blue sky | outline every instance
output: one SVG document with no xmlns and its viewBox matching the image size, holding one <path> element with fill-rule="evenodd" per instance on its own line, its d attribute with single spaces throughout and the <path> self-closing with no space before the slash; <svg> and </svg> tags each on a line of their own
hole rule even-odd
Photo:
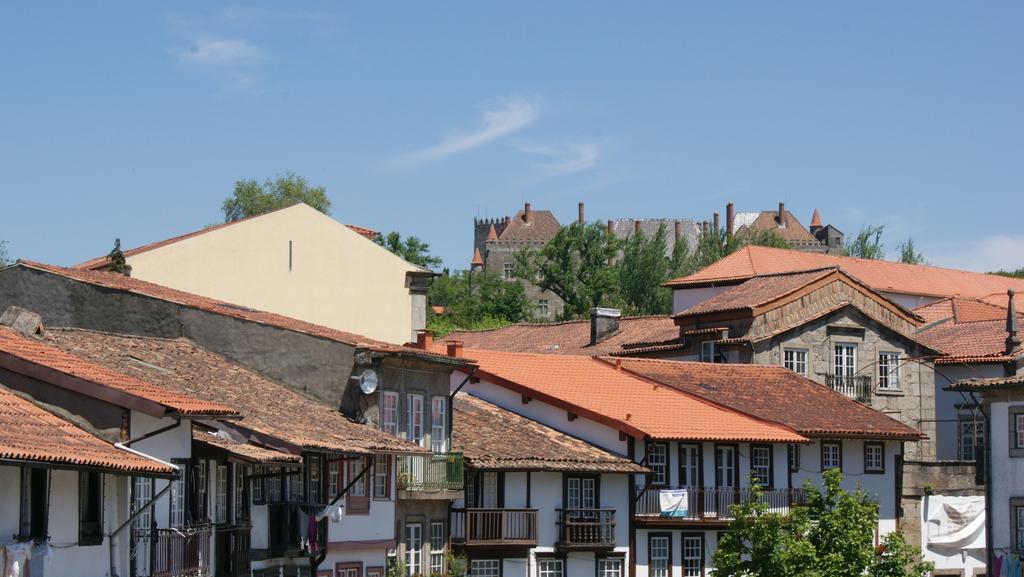
<svg viewBox="0 0 1024 577">
<path fill-rule="evenodd" d="M 224 4 L 205 2 L 4 3 L 0 11 L 0 233 L 12 256 L 68 265 L 108 251 L 115 236 L 131 247 L 219 222 L 219 205 L 239 179 L 294 171 L 327 188 L 338 220 L 421 236 L 450 266 L 463 267 L 471 256 L 472 217 L 512 214 L 525 199 L 569 222 L 582 199 L 590 217 L 706 217 L 732 199 L 740 210 L 771 209 L 782 199 L 805 223 L 816 206 L 824 218 L 852 236 L 865 223 L 884 224 L 889 257 L 906 237 L 913 237 L 931 263 L 981 270 L 1024 266 L 1024 240 L 1019 205 L 1024 167 L 1024 34 L 1024 4 L 1009 2 L 805 2 L 609 3 L 563 2 L 254 3 Z"/>
</svg>

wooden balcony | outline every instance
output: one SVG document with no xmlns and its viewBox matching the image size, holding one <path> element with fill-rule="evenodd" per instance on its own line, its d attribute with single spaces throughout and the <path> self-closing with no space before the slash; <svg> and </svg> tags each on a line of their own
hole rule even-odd
<svg viewBox="0 0 1024 577">
<path fill-rule="evenodd" d="M 480 546 L 492 546 L 533 547 L 537 545 L 537 509 L 497 509 L 471 508 L 469 509 L 453 509 L 451 513 L 450 526 L 452 542 L 469 547 Z"/>
<path fill-rule="evenodd" d="M 463 461 L 461 453 L 435 453 L 430 455 L 403 457 L 398 459 L 398 489 L 406 491 L 423 491 L 427 492 L 458 491 L 463 490 Z"/>
<path fill-rule="evenodd" d="M 210 574 L 209 557 L 213 533 L 213 525 L 201 525 L 189 527 L 162 529 L 135 529 L 133 537 L 136 555 L 148 555 L 148 559 L 136 559 L 134 563 L 134 574 L 140 577 L 181 577 Z"/>
<path fill-rule="evenodd" d="M 720 522 L 733 520 L 730 506 L 748 502 L 756 494 L 749 488 L 718 487 L 714 488 L 686 487 L 649 487 L 645 490 L 642 486 L 636 502 L 635 516 L 638 521 L 679 522 Z M 792 505 L 806 503 L 806 497 L 802 489 L 765 489 L 760 491 L 760 500 L 767 504 L 769 512 L 783 514 L 787 513 Z M 663 510 L 661 500 L 661 490 L 672 491 L 685 491 L 685 498 L 679 499 Z"/>
<path fill-rule="evenodd" d="M 215 558 L 216 568 L 215 575 L 226 577 L 245 577 L 251 574 L 251 527 L 247 525 L 217 525 L 215 531 L 215 543 L 216 553 Z"/>
<path fill-rule="evenodd" d="M 870 403 L 872 390 L 872 381 L 871 377 L 866 375 L 860 376 L 850 376 L 826 375 L 826 386 L 849 397 L 866 404 Z"/>
<path fill-rule="evenodd" d="M 615 509 L 585 509 L 577 508 L 575 509 L 557 509 L 558 519 L 558 533 L 559 537 L 556 547 L 563 549 L 598 550 L 615 547 Z"/>
</svg>

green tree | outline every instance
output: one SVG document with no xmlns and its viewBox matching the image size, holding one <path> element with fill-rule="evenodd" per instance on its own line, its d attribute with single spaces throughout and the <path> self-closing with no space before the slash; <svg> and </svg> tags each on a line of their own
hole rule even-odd
<svg viewBox="0 0 1024 577">
<path fill-rule="evenodd" d="M 375 242 L 411 263 L 426 268 L 434 268 L 440 265 L 442 261 L 439 257 L 431 255 L 429 251 L 430 245 L 421 241 L 417 236 L 408 236 L 403 239 L 398 231 L 392 231 L 385 235 L 379 235 L 375 238 Z"/>
<path fill-rule="evenodd" d="M 0 267 L 6 266 L 12 262 L 9 259 L 7 248 L 7 240 L 0 240 Z"/>
<path fill-rule="evenodd" d="M 1024 268 L 1020 268 L 1015 270 L 1002 270 L 994 271 L 988 274 L 993 274 L 1013 278 L 1024 278 Z"/>
<path fill-rule="evenodd" d="M 267 179 L 262 185 L 254 179 L 236 181 L 232 195 L 221 204 L 225 223 L 287 207 L 302 202 L 323 213 L 329 214 L 331 205 L 324 187 L 311 187 L 304 177 L 289 172 L 274 179 Z"/>
<path fill-rule="evenodd" d="M 520 278 L 536 279 L 534 284 L 559 296 L 565 303 L 563 318 L 580 318 L 588 314 L 590 308 L 598 306 L 616 306 L 618 283 L 616 268 L 607 264 L 617 256 L 618 242 L 601 223 L 580 224 L 575 222 L 563 228 L 541 249 L 526 248 L 516 253 L 515 275 Z"/>
<path fill-rule="evenodd" d="M 626 313 L 634 315 L 666 314 L 671 312 L 671 291 L 659 285 L 671 277 L 673 262 L 665 256 L 667 245 L 666 227 L 663 223 L 652 238 L 638 232 L 630 235 L 622 245 L 622 256 L 617 265 L 618 269 L 619 294 Z"/>
<path fill-rule="evenodd" d="M 853 242 L 848 245 L 844 253 L 848 256 L 868 259 L 883 260 L 885 255 L 883 244 L 881 238 L 883 231 L 884 225 L 875 226 L 871 225 L 865 225 L 855 238 Z"/>
<path fill-rule="evenodd" d="M 438 338 L 454 330 L 465 329 L 472 330 L 496 328 L 510 324 L 529 320 L 531 307 L 522 284 L 515 282 L 506 282 L 494 273 L 483 271 L 472 272 L 461 270 L 451 274 L 446 274 L 433 278 L 428 293 L 428 301 L 431 306 L 445 307 L 444 315 L 436 315 L 431 312 L 428 318 L 428 328 L 433 329 Z"/>
<path fill-rule="evenodd" d="M 907 241 L 899 246 L 900 254 L 900 262 L 911 264 L 925 264 L 925 260 L 923 254 L 917 251 L 912 238 L 908 238 Z"/>
</svg>

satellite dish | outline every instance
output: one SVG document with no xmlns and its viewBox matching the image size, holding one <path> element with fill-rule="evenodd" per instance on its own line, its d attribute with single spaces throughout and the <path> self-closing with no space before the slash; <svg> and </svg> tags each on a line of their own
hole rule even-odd
<svg viewBox="0 0 1024 577">
<path fill-rule="evenodd" d="M 367 369 L 362 372 L 358 378 L 360 388 L 363 393 L 368 395 L 373 393 L 376 391 L 378 384 L 378 377 L 376 373 L 373 369 Z"/>
</svg>

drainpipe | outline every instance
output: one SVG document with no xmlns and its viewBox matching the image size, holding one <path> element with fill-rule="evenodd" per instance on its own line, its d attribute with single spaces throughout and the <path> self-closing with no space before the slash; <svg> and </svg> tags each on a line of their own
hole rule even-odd
<svg viewBox="0 0 1024 577">
<path fill-rule="evenodd" d="M 116 570 L 115 552 L 116 546 L 116 539 L 119 534 L 132 523 L 145 511 L 150 508 L 165 494 L 170 491 L 173 481 L 171 481 L 161 490 L 119 527 L 108 535 L 109 543 L 109 552 L 110 574 L 113 577 L 118 577 Z M 114 443 L 116 448 L 147 459 L 163 464 L 172 468 L 177 474 L 181 474 L 180 468 L 172 463 L 166 462 L 141 452 L 131 449 L 123 444 L 119 443 Z"/>
</svg>

